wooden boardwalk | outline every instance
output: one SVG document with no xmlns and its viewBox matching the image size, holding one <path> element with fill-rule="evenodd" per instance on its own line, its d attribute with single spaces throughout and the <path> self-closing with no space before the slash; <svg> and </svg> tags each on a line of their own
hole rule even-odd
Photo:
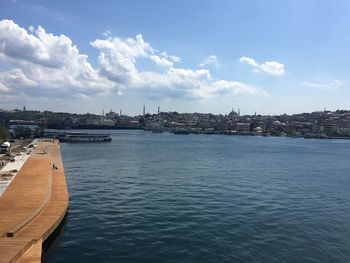
<svg viewBox="0 0 350 263">
<path fill-rule="evenodd" d="M 42 140 L 33 152 L 8 188 L 0 198 L 0 263 L 9 262 L 41 262 L 42 244 L 46 239 L 56 228 L 65 216 L 68 206 L 68 199 L 69 199 L 63 165 L 58 141 Z M 55 165 L 58 169 L 53 169 Z"/>
</svg>

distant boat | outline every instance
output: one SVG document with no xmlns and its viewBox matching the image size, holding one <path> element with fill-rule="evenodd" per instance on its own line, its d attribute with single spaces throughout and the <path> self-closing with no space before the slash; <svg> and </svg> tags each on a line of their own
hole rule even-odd
<svg viewBox="0 0 350 263">
<path fill-rule="evenodd" d="M 152 133 L 162 133 L 163 132 L 162 129 L 158 128 L 156 129 L 152 129 Z"/>
<path fill-rule="evenodd" d="M 177 128 L 173 130 L 172 133 L 177 134 L 190 134 L 190 131 L 184 128 Z"/>
<path fill-rule="evenodd" d="M 58 138 L 60 142 L 110 142 L 112 139 L 109 133 L 74 133 L 68 132 L 70 133 L 64 133 L 59 135 Z"/>
</svg>

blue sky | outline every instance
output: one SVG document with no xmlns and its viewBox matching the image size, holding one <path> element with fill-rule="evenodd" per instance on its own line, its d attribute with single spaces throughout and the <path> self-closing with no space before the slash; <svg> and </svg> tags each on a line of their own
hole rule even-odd
<svg viewBox="0 0 350 263">
<path fill-rule="evenodd" d="M 148 111 L 155 113 L 158 105 L 165 111 L 228 113 L 232 107 L 241 109 L 242 113 L 252 114 L 256 111 L 263 114 L 297 113 L 321 110 L 325 107 L 331 110 L 350 108 L 349 89 L 350 1 L 267 1 L 134 1 L 100 1 L 87 4 L 83 1 L 17 1 L 3 0 L 0 11 L 0 108 L 21 108 L 24 104 L 29 109 L 97 113 L 111 109 L 133 115 L 141 113 L 144 103 Z"/>
</svg>

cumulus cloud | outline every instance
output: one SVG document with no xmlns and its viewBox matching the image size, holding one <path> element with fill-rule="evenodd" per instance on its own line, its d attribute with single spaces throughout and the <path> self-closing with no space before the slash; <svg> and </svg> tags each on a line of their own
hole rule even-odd
<svg viewBox="0 0 350 263">
<path fill-rule="evenodd" d="M 335 90 L 341 88 L 344 84 L 342 81 L 338 80 L 331 80 L 333 81 L 323 82 L 303 82 L 301 85 L 304 87 L 308 88 L 312 88 L 322 90 Z"/>
<path fill-rule="evenodd" d="M 115 82 L 125 84 L 131 81 L 136 76 L 138 72 L 135 64 L 137 59 L 141 57 L 147 57 L 149 52 L 153 52 L 153 50 L 149 44 L 143 40 L 142 35 L 137 35 L 135 39 L 131 38 L 124 40 L 116 37 L 108 39 L 98 39 L 90 43 L 94 48 L 98 49 L 100 53 L 98 59 L 100 66 L 101 66 L 100 73 L 108 79 Z"/>
<path fill-rule="evenodd" d="M 203 67 L 211 65 L 215 67 L 215 68 L 219 68 L 220 66 L 220 65 L 216 56 L 215 55 L 211 55 L 207 57 L 203 62 L 199 64 L 199 67 Z"/>
<path fill-rule="evenodd" d="M 36 63 L 43 64 L 49 60 L 49 55 L 45 47 L 38 37 L 36 37 L 30 34 L 24 29 L 20 27 L 11 20 L 2 20 L 0 23 L 0 53 L 15 59 L 19 59 Z"/>
<path fill-rule="evenodd" d="M 181 60 L 181 58 L 174 55 L 169 55 L 166 51 L 162 51 L 164 52 L 161 52 L 161 55 L 166 58 L 172 61 L 172 62 L 179 63 Z"/>
<path fill-rule="evenodd" d="M 107 38 L 111 37 L 112 34 L 110 30 L 106 30 L 102 35 Z"/>
<path fill-rule="evenodd" d="M 168 60 L 167 58 L 161 57 L 157 55 L 151 55 L 150 58 L 152 60 L 156 63 L 156 65 L 164 67 L 173 67 L 173 65 L 174 65 L 172 61 Z"/>
<path fill-rule="evenodd" d="M 13 66 L 12 70 L 0 72 L 0 82 L 13 92 L 18 92 L 40 96 L 48 96 L 52 95 L 69 96 L 78 93 L 90 94 L 111 89 L 115 87 L 115 83 L 109 81 L 99 75 L 98 70 L 95 70 L 88 61 L 88 56 L 80 53 L 78 49 L 69 38 L 63 35 L 57 36 L 46 32 L 40 25 L 37 29 L 31 28 L 29 33 L 26 29 L 19 26 L 11 20 L 2 20 L 0 23 L 0 55 L 3 61 L 8 67 Z"/>
<path fill-rule="evenodd" d="M 0 92 L 6 92 L 11 90 L 7 87 L 7 86 L 0 82 Z"/>
<path fill-rule="evenodd" d="M 99 52 L 98 59 L 98 67 L 94 68 L 88 61 L 88 56 L 81 52 L 66 35 L 56 35 L 46 32 L 43 27 L 31 27 L 28 31 L 10 20 L 1 20 L 0 25 L 0 56 L 6 67 L 12 69 L 0 72 L 0 92 L 13 96 L 19 94 L 27 96 L 64 98 L 68 97 L 81 99 L 85 100 L 97 93 L 115 92 L 120 95 L 130 92 L 137 92 L 147 97 L 156 99 L 167 98 L 174 98 L 197 99 L 224 95 L 229 96 L 234 96 L 242 94 L 255 95 L 267 95 L 263 89 L 236 81 L 214 79 L 208 69 L 196 69 L 182 68 L 175 65 L 181 61 L 180 57 L 163 52 L 159 52 L 146 42 L 141 34 L 133 38 L 125 38 L 112 37 L 111 32 L 106 30 L 105 39 L 96 39 L 89 44 Z M 147 60 L 155 64 L 156 69 L 151 71 L 143 70 L 138 67 L 138 60 Z M 219 65 L 216 58 L 213 54 L 204 61 L 206 65 Z"/>
<path fill-rule="evenodd" d="M 30 79 L 25 75 L 21 69 L 15 69 L 8 71 L 0 72 L 0 83 L 6 83 L 7 86 L 20 86 L 27 87 L 34 86 L 37 84 L 35 80 Z M 4 86 L 6 85 L 4 84 L 3 84 Z"/>
<path fill-rule="evenodd" d="M 28 28 L 31 33 L 33 33 L 35 29 L 34 26 L 30 25 Z"/>
<path fill-rule="evenodd" d="M 277 76 L 281 76 L 285 74 L 285 71 L 284 66 L 282 63 L 274 61 L 267 61 L 261 64 L 257 63 L 253 58 L 247 57 L 241 57 L 240 60 L 240 62 L 247 64 L 253 67 L 253 71 L 256 72 L 262 72 L 266 73 L 270 75 Z"/>
<path fill-rule="evenodd" d="M 196 91 L 196 95 L 199 97 L 203 97 L 208 98 L 218 96 L 218 95 L 223 96 L 235 96 L 243 94 L 252 95 L 256 95 L 269 96 L 270 94 L 262 89 L 261 87 L 257 87 L 249 85 L 236 81 L 218 80 L 209 85 L 204 86 L 203 88 Z"/>
<path fill-rule="evenodd" d="M 224 88 L 221 81 L 216 83 L 213 79 L 209 70 L 205 69 L 194 70 L 174 67 L 174 63 L 180 62 L 180 58 L 165 52 L 160 53 L 152 47 L 149 43 L 144 41 L 142 35 L 138 35 L 135 39 L 131 39 L 111 38 L 102 40 L 98 39 L 92 42 L 91 45 L 100 51 L 99 62 L 101 67 L 100 72 L 105 77 L 122 85 L 122 89 L 136 91 L 142 93 L 147 97 L 156 99 L 163 98 L 186 98 L 190 99 L 211 97 L 223 94 L 230 95 L 247 94 L 254 95 L 261 94 L 266 95 L 260 88 L 237 82 L 233 82 Z M 164 70 L 160 72 L 146 71 L 141 71 L 137 69 L 136 64 L 137 60 L 142 58 L 151 60 L 158 66 Z M 211 56 L 207 63 L 212 64 L 216 61 L 217 66 L 217 60 L 215 56 Z"/>
</svg>

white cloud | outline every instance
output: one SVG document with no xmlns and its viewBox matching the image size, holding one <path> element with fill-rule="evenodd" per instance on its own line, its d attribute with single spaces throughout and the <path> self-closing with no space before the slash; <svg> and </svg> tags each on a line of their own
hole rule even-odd
<svg viewBox="0 0 350 263">
<path fill-rule="evenodd" d="M 15 69 L 13 70 L 0 72 L 0 82 L 5 83 L 6 83 L 7 86 L 18 86 L 27 87 L 34 86 L 38 83 L 37 82 L 33 80 L 28 78 L 22 71 L 21 69 Z"/>
<path fill-rule="evenodd" d="M 99 60 L 101 67 L 100 74 L 106 76 L 109 80 L 114 81 L 122 85 L 122 90 L 130 90 L 139 92 L 150 98 L 186 98 L 190 99 L 199 98 L 205 98 L 223 94 L 232 96 L 242 94 L 259 95 L 263 94 L 260 88 L 250 86 L 246 84 L 238 85 L 239 82 L 232 82 L 230 86 L 225 88 L 228 92 L 223 92 L 224 88 L 220 86 L 221 82 L 216 82 L 213 80 L 209 70 L 205 69 L 195 70 L 175 67 L 173 62 L 179 62 L 180 58 L 170 55 L 166 52 L 159 52 L 152 48 L 150 44 L 144 41 L 142 35 L 138 35 L 135 39 L 126 39 L 114 38 L 102 40 L 96 40 L 90 43 L 92 46 L 98 49 L 100 53 Z M 148 59 L 152 61 L 163 70 L 162 73 L 150 71 L 139 71 L 136 66 L 137 59 Z M 217 61 L 215 55 L 210 61 Z"/>
<path fill-rule="evenodd" d="M 135 64 L 137 58 L 143 57 L 147 57 L 153 50 L 148 43 L 143 41 L 142 35 L 137 35 L 135 39 L 129 38 L 125 40 L 115 37 L 115 38 L 100 40 L 102 39 L 98 39 L 90 43 L 94 47 L 98 49 L 100 53 L 98 58 L 101 68 L 100 73 L 104 76 L 111 81 L 119 83 L 125 84 L 131 81 L 138 73 Z"/>
<path fill-rule="evenodd" d="M 301 85 L 304 87 L 308 88 L 312 88 L 322 90 L 335 90 L 341 88 L 344 84 L 342 81 L 338 80 L 331 80 L 333 81 L 323 82 L 303 82 Z"/>
<path fill-rule="evenodd" d="M 106 30 L 102 35 L 107 38 L 109 38 L 112 34 L 110 30 Z"/>
<path fill-rule="evenodd" d="M 167 58 L 173 62 L 178 63 L 181 61 L 181 58 L 174 55 L 170 55 L 165 51 L 160 53 L 162 54 L 161 55 L 166 58 Z"/>
<path fill-rule="evenodd" d="M 284 65 L 278 62 L 272 61 L 268 61 L 260 65 L 260 68 L 262 71 L 271 75 L 281 76 L 285 74 Z"/>
<path fill-rule="evenodd" d="M 269 96 L 269 93 L 268 93 L 262 89 L 263 88 L 253 86 L 243 83 L 236 81 L 219 80 L 214 82 L 210 85 L 206 86 L 202 89 L 196 91 L 196 94 L 200 97 L 204 97 L 208 98 L 220 95 L 221 96 L 235 96 L 243 94 L 252 95 L 256 95 Z"/>
<path fill-rule="evenodd" d="M 163 57 L 161 57 L 157 55 L 150 55 L 150 59 L 154 61 L 156 64 L 156 65 L 164 67 L 173 67 L 174 63 L 169 60 Z"/>
<path fill-rule="evenodd" d="M 216 56 L 215 55 L 211 55 L 207 57 L 203 62 L 199 64 L 199 67 L 204 67 L 209 65 L 213 65 L 215 68 L 219 68 L 220 66 L 220 65 Z"/>
<path fill-rule="evenodd" d="M 284 65 L 282 63 L 274 61 L 267 61 L 261 64 L 258 63 L 253 59 L 249 57 L 241 57 L 240 60 L 240 62 L 247 64 L 253 67 L 253 71 L 256 72 L 263 72 L 269 74 L 269 75 L 280 76 L 284 75 L 285 73 Z"/>
<path fill-rule="evenodd" d="M 224 95 L 229 96 L 234 96 L 242 94 L 255 95 L 264 95 L 264 91 L 260 87 L 256 87 L 235 81 L 213 79 L 209 70 L 205 69 L 194 70 L 187 68 L 176 67 L 174 63 L 179 63 L 182 59 L 174 55 L 169 55 L 166 51 L 160 52 L 155 49 L 139 35 L 134 38 L 123 39 L 116 37 L 112 37 L 110 32 L 106 31 L 107 39 L 97 39 L 91 42 L 91 46 L 98 50 L 98 68 L 94 68 L 88 61 L 88 56 L 80 53 L 79 49 L 74 45 L 71 39 L 64 35 L 56 35 L 46 32 L 44 28 L 40 26 L 36 28 L 32 27 L 28 31 L 10 20 L 0 20 L 0 56 L 3 62 L 10 70 L 0 72 L 0 92 L 6 92 L 7 96 L 13 98 L 20 95 L 51 98 L 77 98 L 84 101 L 96 93 L 103 94 L 114 91 L 119 95 L 129 92 L 138 92 L 150 98 L 160 99 L 165 98 L 184 98 L 188 99 L 205 98 Z M 140 59 L 154 62 L 157 68 L 153 71 L 142 70 L 137 66 Z M 206 60 L 208 65 L 218 65 L 217 58 L 213 55 Z"/>
<path fill-rule="evenodd" d="M 35 29 L 34 26 L 30 25 L 28 28 L 31 33 L 33 33 Z"/>
<path fill-rule="evenodd" d="M 44 64 L 48 61 L 49 57 L 47 50 L 41 41 L 36 37 L 30 34 L 24 29 L 20 27 L 11 20 L 2 20 L 0 23 L 0 52 L 9 57 L 16 59 L 24 60 L 29 61 L 36 63 Z"/>
<path fill-rule="evenodd" d="M 76 93 L 84 93 L 87 95 L 112 89 L 116 86 L 116 84 L 99 75 L 97 70 L 94 69 L 87 60 L 87 56 L 80 53 L 78 49 L 69 38 L 63 35 L 58 36 L 48 33 L 40 26 L 36 29 L 32 28 L 32 34 L 19 26 L 10 20 L 2 20 L 0 23 L 0 55 L 7 66 L 13 66 L 12 70 L 0 72 L 0 82 L 7 87 L 14 93 L 21 93 L 30 94 L 36 96 L 45 96 L 56 95 L 64 97 L 72 96 Z"/>
<path fill-rule="evenodd" d="M 4 84 L 0 82 L 0 92 L 7 92 L 11 90 Z"/>
<path fill-rule="evenodd" d="M 91 98 L 90 97 L 86 95 L 81 93 L 78 93 L 74 95 L 75 98 L 83 100 L 87 100 Z"/>
<path fill-rule="evenodd" d="M 240 60 L 240 62 L 242 62 L 252 66 L 253 67 L 258 68 L 259 66 L 259 65 L 254 59 L 247 57 L 241 57 Z"/>
</svg>

